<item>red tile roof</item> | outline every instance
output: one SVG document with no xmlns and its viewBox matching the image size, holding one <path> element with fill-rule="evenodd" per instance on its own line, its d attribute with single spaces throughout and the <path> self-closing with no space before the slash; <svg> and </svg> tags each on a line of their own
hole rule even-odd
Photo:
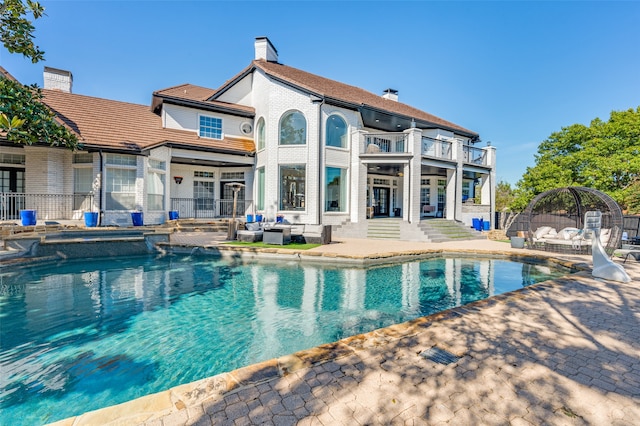
<svg viewBox="0 0 640 426">
<path fill-rule="evenodd" d="M 227 138 L 220 140 L 201 138 L 193 132 L 162 128 L 161 118 L 150 110 L 148 106 L 43 89 L 44 101 L 70 129 L 75 132 L 86 147 L 120 149 L 137 151 L 164 144 L 179 145 L 186 148 L 212 150 L 230 153 L 249 154 L 255 152 L 254 140 L 241 138 Z"/>
</svg>

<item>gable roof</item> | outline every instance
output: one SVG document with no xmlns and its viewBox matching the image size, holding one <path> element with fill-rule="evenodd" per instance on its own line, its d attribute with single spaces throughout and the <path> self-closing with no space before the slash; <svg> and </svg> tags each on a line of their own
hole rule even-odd
<svg viewBox="0 0 640 426">
<path fill-rule="evenodd" d="M 215 93 L 214 89 L 207 88 L 190 84 L 182 84 L 153 92 L 152 104 L 151 107 L 152 111 L 157 112 L 163 103 L 168 103 L 197 108 L 206 110 L 231 114 L 240 116 L 253 118 L 255 114 L 255 110 L 253 107 L 214 100 L 211 99 Z"/>
<path fill-rule="evenodd" d="M 139 152 L 143 150 L 162 145 L 178 146 L 188 149 L 204 150 L 240 154 L 254 154 L 255 148 L 252 139 L 234 138 L 227 138 L 220 140 L 201 138 L 194 132 L 163 128 L 161 118 L 149 110 L 149 106 L 68 93 L 54 90 L 43 89 L 44 103 L 56 114 L 58 118 L 76 134 L 86 149 L 95 149 L 99 148 Z"/>
<path fill-rule="evenodd" d="M 237 82 L 256 69 L 259 69 L 272 78 L 310 94 L 323 98 L 330 103 L 363 111 L 401 116 L 407 124 L 414 119 L 420 128 L 442 128 L 474 138 L 478 138 L 478 134 L 458 125 L 403 103 L 387 99 L 357 87 L 342 83 L 285 65 L 274 62 L 259 59 L 253 61 L 251 65 L 229 80 L 214 93 L 211 99 L 215 99 L 226 91 Z"/>
</svg>

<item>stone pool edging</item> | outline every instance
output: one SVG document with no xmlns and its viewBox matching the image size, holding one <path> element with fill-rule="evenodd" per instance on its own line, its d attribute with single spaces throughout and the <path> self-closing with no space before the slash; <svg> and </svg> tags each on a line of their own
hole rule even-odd
<svg viewBox="0 0 640 426">
<path fill-rule="evenodd" d="M 472 256 L 525 259 L 546 263 L 551 263 L 579 271 L 571 275 L 571 279 L 564 277 L 546 281 L 423 317 L 346 338 L 340 340 L 247 366 L 131 400 L 51 423 L 50 426 L 70 426 L 139 424 L 160 419 L 169 415 L 187 414 L 188 408 L 199 404 L 214 403 L 229 395 L 241 392 L 250 392 L 253 387 L 323 363 L 358 354 L 372 347 L 382 346 L 391 342 L 423 333 L 434 324 L 453 320 L 467 313 L 478 312 L 485 308 L 499 304 L 505 304 L 512 300 L 523 300 L 542 297 L 541 293 L 548 289 L 561 286 L 570 281 L 575 283 L 590 278 L 590 269 L 587 264 L 535 254 L 515 253 L 507 251 L 492 251 L 449 249 L 428 249 L 366 255 L 343 255 L 332 253 L 313 253 L 309 258 L 351 259 L 357 262 L 387 262 L 391 257 L 394 261 L 405 260 L 418 260 L 422 256 L 467 255 Z M 302 260 L 304 252 L 281 249 L 234 247 L 240 251 L 259 252 L 270 255 L 289 254 L 292 259 Z M 437 346 L 462 358 L 466 353 L 466 349 L 438 341 Z"/>
</svg>

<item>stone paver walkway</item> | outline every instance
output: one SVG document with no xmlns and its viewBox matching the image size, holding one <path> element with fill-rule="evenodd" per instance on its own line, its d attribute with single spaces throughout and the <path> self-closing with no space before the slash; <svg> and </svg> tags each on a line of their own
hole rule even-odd
<svg viewBox="0 0 640 426">
<path fill-rule="evenodd" d="M 634 281 L 624 284 L 593 279 L 587 271 L 438 314 L 269 361 L 64 421 L 58 424 L 143 424 L 149 426 L 190 425 L 361 425 L 369 424 L 428 425 L 504 425 L 631 425 L 640 423 L 640 262 L 628 262 L 624 266 Z M 417 249 L 415 243 L 379 243 L 355 240 L 318 248 L 326 256 L 338 256 L 343 253 L 353 256 Z M 457 357 L 457 361 L 444 365 L 425 359 L 423 351 L 436 347 Z M 473 241 L 473 249 L 480 251 L 511 251 L 505 243 Z M 587 262 L 588 258 L 573 255 L 569 260 Z M 455 251 L 459 247 L 449 244 L 446 248 Z"/>
</svg>

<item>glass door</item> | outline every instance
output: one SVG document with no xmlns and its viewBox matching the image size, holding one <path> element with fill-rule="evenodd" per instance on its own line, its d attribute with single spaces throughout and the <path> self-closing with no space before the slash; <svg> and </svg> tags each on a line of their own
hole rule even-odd
<svg viewBox="0 0 640 426">
<path fill-rule="evenodd" d="M 389 216 L 389 200 L 390 189 L 382 187 L 374 187 L 373 189 L 374 197 L 373 204 L 374 210 L 374 216 Z"/>
<path fill-rule="evenodd" d="M 0 193 L 2 196 L 0 206 L 0 218 L 4 220 L 18 219 L 20 210 L 24 208 L 24 169 L 10 168 L 0 168 Z"/>
</svg>

